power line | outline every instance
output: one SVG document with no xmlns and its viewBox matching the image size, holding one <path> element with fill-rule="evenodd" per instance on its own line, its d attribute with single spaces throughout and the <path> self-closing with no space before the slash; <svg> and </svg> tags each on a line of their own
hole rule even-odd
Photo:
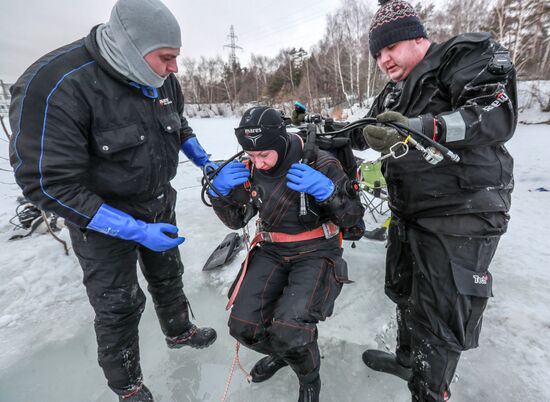
<svg viewBox="0 0 550 402">
<path fill-rule="evenodd" d="M 256 39 L 273 36 L 275 34 L 289 31 L 296 27 L 308 22 L 310 22 L 321 19 L 321 17 L 326 17 L 327 14 L 323 12 L 318 13 L 309 15 L 305 18 L 301 18 L 292 22 L 288 24 L 278 25 L 278 29 L 271 30 L 269 31 L 265 30 L 259 33 L 259 35 L 257 31 L 249 34 L 242 34 L 243 38 L 252 37 Z"/>
<path fill-rule="evenodd" d="M 277 46 L 284 48 L 284 44 L 280 42 L 282 34 L 291 32 L 302 25 L 323 19 L 332 13 L 330 9 L 320 10 L 318 1 L 313 1 L 309 4 L 292 12 L 293 15 L 303 15 L 303 17 L 296 18 L 285 24 L 277 24 L 278 19 L 271 18 L 269 26 L 275 26 L 278 28 L 268 31 L 266 25 L 263 25 L 261 30 L 258 29 L 241 32 L 239 36 L 235 35 L 235 29 L 233 24 L 230 28 L 230 33 L 227 37 L 231 42 L 222 47 L 230 49 L 229 62 L 231 64 L 237 62 L 236 48 L 244 52 L 244 49 L 236 44 L 237 40 L 246 45 L 247 53 L 263 54 L 261 50 L 254 52 L 249 50 L 252 48 L 265 48 Z M 288 40 L 288 47 L 307 47 L 310 40 L 322 40 L 323 34 L 311 32 L 311 33 L 301 35 L 295 40 Z M 302 12 L 309 10 L 309 12 Z"/>
<path fill-rule="evenodd" d="M 262 49 L 270 48 L 274 46 L 280 46 L 284 49 L 284 44 L 281 43 L 281 36 L 293 30 L 298 26 L 305 23 L 320 19 L 321 15 L 314 15 L 304 18 L 287 25 L 281 29 L 279 29 L 269 32 L 265 32 L 259 35 L 255 35 L 251 42 L 244 39 L 241 41 L 245 43 L 249 53 L 254 53 L 261 54 L 262 51 L 255 52 L 250 49 L 259 48 L 264 48 Z M 311 32 L 311 33 L 305 35 L 301 35 L 292 40 L 288 40 L 287 47 L 298 46 L 307 47 L 306 42 L 316 39 L 318 41 L 322 40 L 324 34 Z"/>
<path fill-rule="evenodd" d="M 311 4 L 296 10 L 292 10 L 292 15 L 304 15 L 307 17 L 324 15 L 328 15 L 330 10 L 319 9 L 319 1 L 313 1 L 309 4 Z M 278 23 L 281 21 L 287 22 L 291 19 L 284 17 L 286 18 L 269 18 L 269 26 L 285 26 L 284 24 L 282 25 Z M 258 29 L 246 30 L 241 32 L 241 36 L 256 36 Z M 308 20 L 306 18 L 302 18 L 299 22 Z M 262 28 L 264 28 L 267 26 L 263 23 Z M 308 10 L 307 14 L 302 12 Z M 311 10 L 316 10 L 315 12 L 311 12 Z M 290 25 L 296 25 L 294 22 Z"/>
</svg>

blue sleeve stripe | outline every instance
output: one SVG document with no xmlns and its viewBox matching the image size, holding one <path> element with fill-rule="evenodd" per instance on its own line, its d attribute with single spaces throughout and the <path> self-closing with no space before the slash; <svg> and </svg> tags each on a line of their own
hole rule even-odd
<svg viewBox="0 0 550 402">
<path fill-rule="evenodd" d="M 96 62 L 92 60 L 64 74 L 47 96 L 46 100 L 46 104 L 44 112 L 43 126 L 41 136 L 41 150 L 39 162 L 40 184 L 42 191 L 46 196 L 55 201 L 62 206 L 88 219 L 92 218 L 78 211 L 71 207 L 66 205 L 59 200 L 49 194 L 45 189 L 43 183 L 43 177 L 42 164 L 44 153 L 44 146 L 45 134 L 47 122 L 47 117 L 49 106 L 49 101 L 51 97 L 65 78 L 70 75 L 82 69 L 91 64 Z"/>
<path fill-rule="evenodd" d="M 19 135 L 21 131 L 21 126 L 23 111 L 25 103 L 25 99 L 27 95 L 30 85 L 34 79 L 42 69 L 51 63 L 58 58 L 76 49 L 83 47 L 83 45 L 79 45 L 68 49 L 65 52 L 61 53 L 50 60 L 39 68 L 37 70 L 32 76 L 26 85 L 24 95 L 21 101 L 21 108 L 18 122 L 18 126 L 14 141 L 14 148 L 18 161 L 18 162 L 14 170 L 15 173 L 23 163 L 22 159 L 19 154 L 17 146 Z"/>
</svg>

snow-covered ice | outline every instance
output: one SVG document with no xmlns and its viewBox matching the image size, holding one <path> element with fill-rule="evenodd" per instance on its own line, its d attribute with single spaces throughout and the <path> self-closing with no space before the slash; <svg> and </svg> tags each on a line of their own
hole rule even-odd
<svg viewBox="0 0 550 402">
<path fill-rule="evenodd" d="M 8 238 L 14 233 L 8 220 L 14 215 L 19 190 L 11 173 L 0 171 L 0 363 L 0 402 L 23 402 L 115 401 L 115 396 L 108 390 L 97 362 L 92 310 L 87 301 L 81 270 L 73 253 L 65 257 L 61 245 L 48 235 L 34 235 L 30 238 L 9 242 Z M 459 380 L 452 385 L 453 401 L 541 401 L 547 397 L 546 387 L 550 373 L 550 279 L 549 262 L 550 192 L 535 191 L 539 186 L 550 190 L 549 167 L 550 125 L 520 125 L 508 147 L 515 159 L 515 188 L 508 234 L 503 237 L 491 267 L 494 278 L 494 296 L 487 307 L 479 348 L 464 353 L 458 368 Z M 178 191 L 177 209 L 180 232 L 187 240 L 180 247 L 185 268 L 184 281 L 198 324 L 213 326 L 218 332 L 218 341 L 206 350 L 167 350 L 149 298 L 140 327 L 140 340 L 145 381 L 160 402 L 220 401 L 234 354 L 235 343 L 227 332 L 226 291 L 245 255 L 243 250 L 228 267 L 204 274 L 202 267 L 208 256 L 230 230 L 224 227 L 211 210 L 200 203 L 200 171 L 189 163 L 182 163 L 173 185 Z M 372 347 L 393 347 L 395 342 L 394 306 L 383 293 L 385 248 L 383 243 L 361 240 L 354 249 L 347 242 L 345 254 L 354 283 L 344 287 L 332 317 L 320 325 L 320 345 L 323 356 L 321 374 L 323 382 L 321 401 L 409 401 L 410 397 L 405 382 L 367 369 L 361 361 L 362 350 Z M 234 375 L 228 401 L 296 401 L 298 384 L 291 370 L 286 369 L 264 384 L 249 385 L 237 368 Z M 205 148 L 217 159 L 229 157 L 238 151 L 233 131 L 239 119 L 213 118 L 190 120 Z M 250 369 L 260 355 L 241 347 L 240 357 L 244 367 Z M 9 170 L 7 141 L 0 139 L 0 167 Z M 371 217 L 365 214 L 369 227 L 376 226 Z M 68 233 L 63 229 L 60 236 L 68 241 Z"/>
</svg>

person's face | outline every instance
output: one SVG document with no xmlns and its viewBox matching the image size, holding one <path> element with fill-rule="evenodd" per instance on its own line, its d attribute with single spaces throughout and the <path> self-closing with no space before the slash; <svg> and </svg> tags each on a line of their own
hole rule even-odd
<svg viewBox="0 0 550 402">
<path fill-rule="evenodd" d="M 180 49 L 174 48 L 160 48 L 150 52 L 144 56 L 145 60 L 153 70 L 159 75 L 165 78 L 170 74 L 178 72 L 178 68 L 176 60 L 180 53 Z"/>
<path fill-rule="evenodd" d="M 410 73 L 423 58 L 425 54 L 425 47 L 421 45 L 423 42 L 423 38 L 419 38 L 410 40 L 400 41 L 385 47 L 380 51 L 376 58 L 377 64 L 381 71 L 389 77 L 393 81 L 397 82 L 406 79 Z"/>
<path fill-rule="evenodd" d="M 276 165 L 278 158 L 278 153 L 274 150 L 266 150 L 262 151 L 246 151 L 246 153 L 250 158 L 255 167 L 260 170 L 268 170 L 272 168 Z"/>
</svg>

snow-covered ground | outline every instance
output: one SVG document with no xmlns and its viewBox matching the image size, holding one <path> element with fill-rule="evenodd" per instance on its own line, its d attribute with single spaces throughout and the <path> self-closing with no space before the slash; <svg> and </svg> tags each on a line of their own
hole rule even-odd
<svg viewBox="0 0 550 402">
<path fill-rule="evenodd" d="M 17 241 L 7 241 L 14 233 L 8 221 L 13 216 L 19 191 L 10 172 L 1 170 L 0 178 L 0 402 L 24 402 L 115 401 L 114 395 L 108 390 L 97 362 L 92 310 L 87 301 L 80 268 L 73 253 L 65 257 L 61 245 L 47 235 L 37 235 Z M 550 147 L 550 125 L 521 125 L 508 146 L 516 161 L 514 194 L 509 231 L 503 238 L 491 267 L 494 278 L 494 295 L 487 308 L 479 349 L 464 353 L 458 368 L 458 381 L 452 385 L 453 401 L 547 401 L 547 386 L 550 375 L 550 283 L 549 261 L 550 193 L 536 191 L 540 186 L 550 190 L 548 151 Z M 230 230 L 222 225 L 211 210 L 200 202 L 200 172 L 189 163 L 182 163 L 173 185 L 179 192 L 177 209 L 180 232 L 188 239 L 180 247 L 185 268 L 184 281 L 198 324 L 214 326 L 219 334 L 217 342 L 206 350 L 167 350 L 149 299 L 139 330 L 145 380 L 160 402 L 220 401 L 233 358 L 235 342 L 227 332 L 226 291 L 237 270 L 244 251 L 228 267 L 209 273 L 202 272 L 202 266 L 211 252 Z M 347 243 L 345 253 L 354 284 L 346 285 L 338 300 L 333 317 L 320 325 L 320 345 L 323 356 L 321 374 L 323 382 L 321 401 L 409 401 L 410 397 L 405 383 L 398 379 L 371 371 L 362 364 L 361 355 L 364 349 L 374 347 L 393 347 L 395 334 L 394 307 L 383 293 L 385 247 L 382 242 L 362 240 L 353 248 Z M 295 377 L 287 368 L 264 384 L 249 385 L 237 369 L 230 390 L 229 401 L 296 401 L 298 387 Z M 191 124 L 205 147 L 217 159 L 228 157 L 238 151 L 232 130 L 238 119 L 191 119 Z M 239 354 L 244 367 L 250 369 L 260 355 L 243 348 Z M 0 168 L 9 170 L 7 142 L 0 138 Z M 377 226 L 370 216 L 366 216 L 369 227 Z M 60 237 L 69 239 L 64 229 Z"/>
</svg>

